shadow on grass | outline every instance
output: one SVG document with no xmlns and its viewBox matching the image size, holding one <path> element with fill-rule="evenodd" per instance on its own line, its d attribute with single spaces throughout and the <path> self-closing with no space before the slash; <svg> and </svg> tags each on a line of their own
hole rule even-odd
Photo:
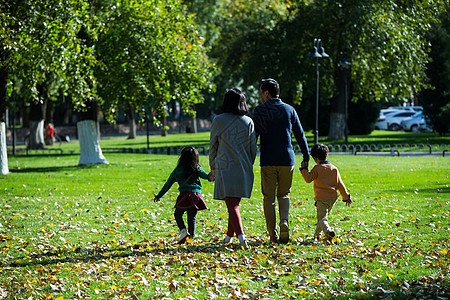
<svg viewBox="0 0 450 300">
<path fill-rule="evenodd" d="M 417 189 L 419 190 L 413 189 L 399 189 L 389 190 L 389 192 L 398 193 L 405 193 L 403 192 L 411 193 L 415 193 L 417 192 L 418 194 L 423 193 L 433 193 L 442 194 L 442 193 L 446 194 L 450 193 L 450 187 L 446 186 L 442 186 L 440 187 L 435 188 Z"/>
<path fill-rule="evenodd" d="M 157 147 L 161 147 L 161 145 L 169 145 L 173 146 L 184 145 L 202 146 L 209 145 L 209 140 L 201 139 L 197 139 L 199 140 L 188 140 L 170 141 L 170 142 L 162 140 L 163 141 L 152 141 L 149 143 L 149 147 L 152 148 Z M 147 144 L 146 140 L 145 140 L 141 142 L 117 143 L 117 147 L 124 147 L 129 146 L 127 147 L 135 148 L 140 146 L 145 148 Z"/>
<path fill-rule="evenodd" d="M 10 173 L 44 173 L 59 172 L 63 172 L 81 170 L 85 170 L 96 169 L 100 166 L 103 166 L 105 168 L 116 165 L 118 165 L 114 163 L 109 164 L 111 165 L 103 164 L 76 165 L 53 166 L 45 167 L 32 167 L 16 168 L 18 167 L 9 168 Z M 139 159 L 134 159 L 136 160 L 148 162 L 161 161 L 165 161 L 166 159 L 165 157 L 143 156 Z"/>
<path fill-rule="evenodd" d="M 14 173 L 46 173 L 53 172 L 70 171 L 77 170 L 92 169 L 96 168 L 101 164 L 96 164 L 94 165 L 77 165 L 61 166 L 41 167 L 19 168 L 10 168 L 9 172 Z M 105 167 L 108 165 L 104 165 Z"/>
<path fill-rule="evenodd" d="M 139 256 L 158 255 L 156 254 L 173 255 L 183 253 L 206 253 L 227 252 L 239 250 L 237 245 L 222 245 L 215 242 L 211 242 L 200 245 L 185 244 L 181 245 L 171 244 L 165 242 L 161 243 L 142 243 L 127 247 L 117 248 L 105 248 L 100 246 L 92 249 L 88 248 L 75 248 L 72 253 L 67 250 L 51 251 L 44 253 L 18 257 L 15 262 L 7 263 L 0 263 L 0 267 L 27 267 L 41 265 L 45 266 L 55 264 L 65 263 L 88 262 L 94 260 L 99 260 Z M 23 262 L 23 260 L 28 260 Z"/>
<path fill-rule="evenodd" d="M 229 252 L 244 250 L 237 244 L 225 244 L 214 238 L 213 240 L 199 244 L 195 244 L 187 243 L 182 245 L 178 245 L 174 243 L 169 243 L 163 240 L 156 242 L 143 241 L 137 244 L 121 247 L 113 248 L 109 248 L 105 245 L 97 245 L 92 248 L 84 248 L 77 247 L 72 251 L 58 247 L 60 250 L 18 257 L 15 262 L 5 263 L 0 262 L 0 267 L 27 267 L 37 265 L 46 265 L 84 261 L 99 260 L 115 258 L 122 258 L 134 256 L 142 256 L 159 254 L 172 255 L 183 253 L 206 253 Z M 312 238 L 299 241 L 291 241 L 286 244 L 276 244 L 260 239 L 248 241 L 250 249 L 265 247 L 268 249 L 275 249 L 287 246 L 310 246 L 314 245 L 318 246 L 322 245 L 327 246 L 327 242 L 321 243 L 314 242 Z"/>
<path fill-rule="evenodd" d="M 61 250 L 18 258 L 18 262 L 4 264 L 0 262 L 0 267 L 17 267 L 46 266 L 54 264 L 100 261 L 102 260 L 155 255 L 175 255 L 191 253 L 215 253 L 220 252 L 227 253 L 239 251 L 237 244 L 225 246 L 214 241 L 198 245 L 187 244 L 178 246 L 169 244 L 163 241 L 157 242 L 144 242 L 131 246 L 108 249 L 101 245 L 93 249 L 76 248 L 72 252 Z M 449 299 L 450 293 L 450 281 L 445 274 L 439 275 L 412 277 L 402 282 L 394 281 L 389 278 L 384 279 L 380 278 L 377 282 L 364 282 L 358 281 L 342 283 L 342 287 L 333 288 L 329 286 L 328 292 L 332 299 L 347 299 L 351 298 L 360 299 Z M 272 290 L 283 288 L 278 281 L 278 276 L 266 274 L 254 274 L 249 280 L 267 282 L 268 288 Z M 259 240 L 250 242 L 251 247 L 266 246 L 267 250 L 284 246 L 271 244 Z M 289 243 L 288 246 L 304 246 L 311 245 L 311 240 Z M 295 283 L 291 281 L 291 285 L 299 284 L 297 288 L 304 290 L 308 284 L 299 281 Z M 242 251 L 240 257 L 243 264 L 249 251 Z M 171 260 L 158 263 L 161 265 L 172 264 Z M 72 256 L 63 258 L 53 258 L 68 254 Z M 35 261 L 19 262 L 26 259 Z M 310 266 L 315 269 L 314 263 Z M 364 270 L 359 274 L 363 274 Z"/>
</svg>

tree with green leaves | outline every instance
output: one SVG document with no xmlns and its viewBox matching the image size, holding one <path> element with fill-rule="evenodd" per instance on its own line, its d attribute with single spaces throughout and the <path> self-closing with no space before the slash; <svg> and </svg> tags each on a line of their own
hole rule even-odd
<svg viewBox="0 0 450 300">
<path fill-rule="evenodd" d="M 121 1 L 98 0 L 91 3 L 90 13 L 95 20 L 94 24 L 96 37 L 86 36 L 85 40 L 95 48 L 96 65 L 94 75 L 98 83 L 96 91 L 98 98 L 83 110 L 82 117 L 77 124 L 80 133 L 87 133 L 80 136 L 80 147 L 86 147 L 85 155 L 80 154 L 80 164 L 102 163 L 106 162 L 102 154 L 94 128 L 97 121 L 96 107 L 100 108 L 108 121 L 113 121 L 119 111 L 130 111 L 130 114 L 139 113 L 154 116 L 154 121 L 158 123 L 158 118 L 164 118 L 166 113 L 165 108 L 169 102 L 176 101 L 180 103 L 184 111 L 195 115 L 193 105 L 202 101 L 201 91 L 211 88 L 210 80 L 212 67 L 207 58 L 203 42 L 192 19 L 187 15 L 185 8 L 178 0 L 164 1 L 159 0 Z"/>
<path fill-rule="evenodd" d="M 0 6 L 3 26 L 0 32 L 1 42 L 1 73 L 0 106 L 4 121 L 7 101 L 6 90 L 10 71 L 14 68 L 14 74 L 22 80 L 22 93 L 41 106 L 58 90 L 69 95 L 80 114 L 77 126 L 80 136 L 80 164 L 106 163 L 98 143 L 98 108 L 101 108 L 108 120 L 113 120 L 119 108 L 132 106 L 137 111 L 154 111 L 163 116 L 165 105 L 173 100 L 179 101 L 185 111 L 194 114 L 193 105 L 202 101 L 201 91 L 213 88 L 210 81 L 212 67 L 207 58 L 203 39 L 198 33 L 195 25 L 179 1 L 144 0 L 140 1 L 93 1 L 56 0 L 48 2 L 14 1 Z M 38 124 L 43 122 L 42 114 L 37 114 Z M 6 156 L 1 161 L 7 166 Z M 6 142 L 2 148 L 6 154 Z"/>
<path fill-rule="evenodd" d="M 0 3 L 0 16 L 2 24 L 0 28 L 0 121 L 3 125 L 6 120 L 7 95 L 10 73 L 23 82 L 21 92 L 34 103 L 43 105 L 54 89 L 60 88 L 71 92 L 73 98 L 79 103 L 92 95 L 92 91 L 86 87 L 90 86 L 89 68 L 93 59 L 89 52 L 83 51 L 79 41 L 75 38 L 83 24 L 89 24 L 86 12 L 87 7 L 85 2 L 72 0 L 37 1 L 21 0 L 14 0 Z M 7 173 L 7 156 L 1 156 L 2 173 Z M 0 147 L 1 153 L 6 152 L 6 143 L 0 141 Z M 37 123 L 43 123 L 42 114 L 36 118 Z M 40 124 L 33 127 L 44 129 Z M 2 135 L 4 130 L 4 125 L 1 126 Z"/>
<path fill-rule="evenodd" d="M 205 94 L 208 108 L 219 109 L 222 103 L 224 93 L 230 88 L 235 87 L 246 91 L 247 102 L 252 106 L 256 106 L 259 101 L 258 93 L 254 86 L 254 78 L 259 78 L 259 74 L 265 73 L 260 69 L 269 70 L 272 66 L 259 64 L 259 68 L 248 67 L 253 63 L 260 63 L 266 54 L 265 50 L 267 46 L 262 40 L 279 22 L 285 18 L 288 12 L 288 1 L 253 0 L 249 1 L 239 0 L 184 0 L 188 6 L 206 39 L 205 43 L 209 48 L 208 56 L 217 65 L 217 71 L 214 78 L 214 82 L 217 88 L 214 93 Z"/>
<path fill-rule="evenodd" d="M 427 38 L 431 46 L 430 55 L 432 59 L 427 65 L 427 74 L 430 80 L 431 88 L 425 89 L 420 95 L 419 102 L 424 108 L 424 112 L 427 118 L 430 118 L 433 127 L 440 135 L 444 135 L 450 131 L 450 42 L 450 4 L 447 2 L 446 9 L 440 17 L 440 22 L 436 22 L 428 33 Z"/>
<path fill-rule="evenodd" d="M 344 132 L 345 116 L 345 86 L 344 73 L 340 65 L 344 52 L 352 64 L 349 73 L 349 101 L 387 101 L 410 98 L 426 86 L 425 64 L 428 60 L 425 34 L 440 13 L 444 0 L 424 1 L 377 1 L 369 0 L 345 1 L 314 0 L 289 3 L 284 10 L 275 10 L 276 14 L 266 14 L 274 11 L 258 5 L 253 5 L 254 11 L 251 13 L 245 10 L 230 12 L 229 23 L 225 22 L 218 44 L 213 47 L 217 52 L 219 65 L 225 72 L 224 76 L 253 94 L 261 78 L 274 77 L 280 82 L 282 99 L 295 104 L 300 104 L 304 111 L 309 112 L 305 119 L 312 120 L 315 95 L 315 60 L 305 57 L 312 45 L 314 38 L 320 38 L 330 58 L 320 60 L 320 123 L 329 124 L 329 128 L 319 131 L 328 132 L 328 138 L 332 140 L 342 139 Z M 277 1 L 272 6 L 283 7 L 284 1 Z"/>
<path fill-rule="evenodd" d="M 329 12 L 334 19 L 325 26 L 328 30 L 329 36 L 327 40 L 328 47 L 331 51 L 333 59 L 333 78 L 336 91 L 331 99 L 330 114 L 330 128 L 328 138 L 334 140 L 342 138 L 345 119 L 343 117 L 345 112 L 344 83 L 343 76 L 338 64 L 344 52 L 348 53 L 352 63 L 351 72 L 351 89 L 354 100 L 387 102 L 394 99 L 401 103 L 406 99 L 410 99 L 426 86 L 425 64 L 429 59 L 425 34 L 438 17 L 444 1 L 385 1 L 381 3 L 374 1 L 359 1 L 354 5 L 345 0 L 335 6 L 331 5 Z M 325 23 L 329 18 L 323 18 Z"/>
<path fill-rule="evenodd" d="M 96 17 L 106 26 L 99 33 L 96 43 L 96 55 L 99 61 L 95 74 L 100 84 L 98 91 L 102 104 L 103 110 L 109 120 L 113 120 L 119 110 L 128 111 L 131 106 L 136 112 L 151 111 L 157 111 L 157 116 L 165 114 L 165 106 L 172 101 L 178 101 L 185 112 L 193 113 L 193 105 L 202 101 L 201 91 L 213 88 L 210 81 L 213 66 L 208 60 L 203 39 L 198 32 L 197 26 L 187 13 L 185 7 L 177 0 L 159 1 L 97 1 L 95 8 Z"/>
</svg>

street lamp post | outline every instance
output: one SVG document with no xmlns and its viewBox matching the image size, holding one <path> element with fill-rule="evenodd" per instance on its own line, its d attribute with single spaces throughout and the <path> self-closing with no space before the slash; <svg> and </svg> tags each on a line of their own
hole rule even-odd
<svg viewBox="0 0 450 300">
<path fill-rule="evenodd" d="M 15 87 L 15 78 L 13 82 L 12 101 L 12 122 L 13 126 L 12 137 L 12 154 L 15 155 L 16 153 L 16 139 L 15 116 L 15 99 L 16 94 Z"/>
<path fill-rule="evenodd" d="M 343 57 L 339 65 L 340 66 L 344 69 L 344 84 L 345 88 L 344 92 L 345 102 L 345 131 L 344 129 L 345 137 L 345 144 L 348 148 L 348 85 L 347 70 L 350 68 L 351 64 L 347 59 L 347 54 L 348 53 L 344 52 Z"/>
<path fill-rule="evenodd" d="M 317 144 L 319 139 L 318 125 L 319 105 L 319 58 L 328 58 L 329 56 L 330 55 L 326 54 L 324 49 L 322 45 L 321 39 L 317 39 L 315 38 L 313 43 L 313 47 L 311 48 L 311 52 L 306 55 L 307 57 L 311 57 L 316 58 L 316 97 L 315 118 L 315 126 L 314 139 L 314 143 Z"/>
<path fill-rule="evenodd" d="M 144 108 L 145 119 L 146 127 L 147 146 L 146 153 L 148 154 L 150 153 L 149 140 L 149 122 L 148 109 L 146 108 Z"/>
</svg>

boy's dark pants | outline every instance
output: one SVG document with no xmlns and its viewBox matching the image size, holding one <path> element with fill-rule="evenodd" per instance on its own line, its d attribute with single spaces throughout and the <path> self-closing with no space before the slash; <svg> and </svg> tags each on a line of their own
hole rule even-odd
<svg viewBox="0 0 450 300">
<path fill-rule="evenodd" d="M 174 216 L 178 227 L 179 227 L 180 231 L 186 228 L 183 218 L 184 211 L 185 212 L 187 212 L 188 232 L 191 238 L 193 238 L 195 234 L 195 229 L 196 217 L 198 210 L 194 207 L 190 207 L 188 208 L 175 208 Z"/>
</svg>

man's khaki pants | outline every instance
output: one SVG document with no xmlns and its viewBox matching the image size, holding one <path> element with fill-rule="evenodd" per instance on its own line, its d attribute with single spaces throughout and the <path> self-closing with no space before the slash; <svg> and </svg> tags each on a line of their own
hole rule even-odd
<svg viewBox="0 0 450 300">
<path fill-rule="evenodd" d="M 276 226 L 275 198 L 278 200 L 280 223 L 284 220 L 288 223 L 289 215 L 289 207 L 290 203 L 289 194 L 291 190 L 294 166 L 261 166 L 261 179 L 262 193 L 264 197 L 263 204 L 264 212 L 267 228 L 271 241 L 276 241 L 278 238 L 278 233 Z"/>
</svg>

